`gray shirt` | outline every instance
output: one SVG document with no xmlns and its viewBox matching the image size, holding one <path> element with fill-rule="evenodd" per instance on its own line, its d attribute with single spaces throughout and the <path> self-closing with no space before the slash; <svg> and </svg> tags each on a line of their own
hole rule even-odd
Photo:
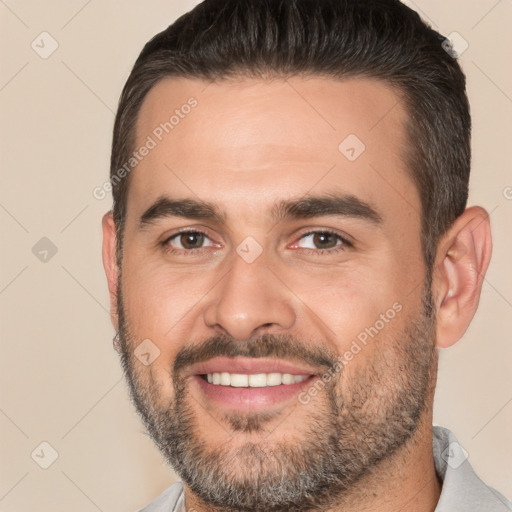
<svg viewBox="0 0 512 512">
<path fill-rule="evenodd" d="M 435 467 L 437 473 L 442 482 L 442 490 L 435 512 L 497 512 L 512 511 L 512 503 L 497 491 L 487 485 L 476 475 L 467 459 L 467 455 L 463 448 L 458 442 L 454 434 L 448 429 L 435 426 L 433 430 L 433 451 Z M 140 512 L 186 512 L 184 500 L 183 486 L 180 481 L 171 486 Z"/>
</svg>

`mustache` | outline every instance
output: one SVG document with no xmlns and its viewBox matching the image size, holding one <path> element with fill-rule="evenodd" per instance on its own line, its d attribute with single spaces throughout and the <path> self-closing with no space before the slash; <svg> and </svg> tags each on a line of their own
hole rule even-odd
<svg viewBox="0 0 512 512">
<path fill-rule="evenodd" d="M 253 358 L 274 357 L 298 362 L 302 361 L 313 367 L 317 367 L 322 372 L 332 367 L 338 361 L 338 354 L 327 348 L 316 343 L 302 341 L 288 335 L 264 334 L 258 337 L 246 340 L 239 340 L 226 335 L 216 335 L 199 344 L 184 346 L 178 353 L 173 364 L 173 373 L 177 376 L 186 368 L 195 364 L 205 362 L 216 357 L 249 357 Z"/>
</svg>

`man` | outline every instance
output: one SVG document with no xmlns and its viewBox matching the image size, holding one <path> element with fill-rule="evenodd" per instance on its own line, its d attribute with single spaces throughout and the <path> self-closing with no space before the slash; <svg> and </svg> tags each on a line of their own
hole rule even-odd
<svg viewBox="0 0 512 512">
<path fill-rule="evenodd" d="M 426 511 L 512 510 L 511 502 L 477 478 L 451 431 L 431 425 L 439 348 L 448 347 L 462 337 L 474 314 L 492 251 L 488 212 L 477 206 L 466 208 L 470 159 L 470 119 L 463 74 L 444 38 L 423 24 L 417 14 L 396 0 L 206 0 L 146 44 L 124 88 L 115 124 L 111 166 L 114 207 L 103 219 L 104 241 L 103 253 L 118 348 L 135 406 L 155 442 L 182 481 L 167 490 L 144 511 Z"/>
</svg>

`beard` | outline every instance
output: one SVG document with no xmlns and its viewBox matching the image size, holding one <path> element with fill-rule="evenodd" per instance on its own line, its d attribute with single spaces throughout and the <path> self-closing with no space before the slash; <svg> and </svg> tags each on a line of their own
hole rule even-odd
<svg viewBox="0 0 512 512">
<path fill-rule="evenodd" d="M 256 512 L 260 511 L 273 512 L 323 510 L 331 508 L 352 494 L 357 483 L 377 472 L 382 462 L 388 460 L 401 449 L 405 449 L 416 431 L 427 408 L 437 363 L 437 351 L 435 347 L 435 316 L 429 283 L 423 290 L 421 311 L 414 317 L 408 318 L 404 327 L 391 338 L 380 333 L 362 352 L 368 352 L 362 364 L 349 363 L 328 382 L 311 405 L 303 405 L 298 401 L 285 418 L 283 411 L 244 413 L 224 413 L 222 421 L 234 434 L 226 441 L 208 445 L 200 434 L 208 421 L 217 422 L 190 395 L 183 371 L 193 364 L 218 356 L 274 357 L 306 362 L 312 367 L 333 368 L 340 357 L 318 344 L 307 343 L 294 337 L 268 334 L 246 341 L 233 339 L 228 336 L 215 336 L 199 344 L 185 346 L 177 353 L 170 375 L 175 397 L 162 397 L 156 379 L 152 381 L 146 368 L 144 373 L 132 353 L 138 339 L 130 333 L 130 319 L 126 318 L 119 284 L 118 293 L 118 310 L 121 362 L 129 385 L 131 398 L 151 437 L 167 461 L 196 497 L 213 510 Z M 284 420 L 291 419 L 299 406 L 304 420 L 297 424 L 294 438 L 280 441 L 271 438 Z M 236 437 L 255 432 L 260 434 L 258 438 L 236 443 L 230 442 Z"/>
</svg>

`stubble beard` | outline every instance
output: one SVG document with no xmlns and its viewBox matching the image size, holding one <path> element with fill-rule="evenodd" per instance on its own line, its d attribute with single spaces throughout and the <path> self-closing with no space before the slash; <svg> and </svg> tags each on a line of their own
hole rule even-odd
<svg viewBox="0 0 512 512">
<path fill-rule="evenodd" d="M 421 314 L 411 319 L 393 341 L 374 339 L 373 343 L 382 343 L 385 348 L 372 351 L 372 358 L 353 371 L 350 380 L 343 381 L 344 370 L 327 384 L 312 406 L 298 403 L 290 412 L 225 413 L 221 420 L 227 433 L 224 440 L 211 446 L 201 437 L 201 431 L 209 421 L 219 423 L 219 418 L 212 419 L 189 395 L 187 384 L 180 371 L 170 374 L 175 396 L 163 401 L 155 383 L 143 377 L 132 352 L 136 344 L 130 335 L 121 295 L 118 289 L 118 309 L 122 364 L 129 386 L 132 400 L 151 437 L 170 465 L 198 499 L 216 511 L 277 512 L 327 510 L 348 496 L 359 480 L 378 470 L 380 464 L 406 445 L 416 431 L 428 401 L 437 355 L 435 344 L 435 318 L 429 284 L 424 289 Z M 288 338 L 284 346 L 280 337 L 265 335 L 247 344 L 221 337 L 210 338 L 205 345 L 220 347 L 220 355 L 242 355 L 254 357 L 297 355 L 301 353 L 301 347 L 292 355 L 293 338 Z M 279 441 L 279 425 L 292 421 L 296 407 L 309 407 L 292 443 Z M 250 434 L 250 440 L 232 442 L 233 438 Z"/>
</svg>

